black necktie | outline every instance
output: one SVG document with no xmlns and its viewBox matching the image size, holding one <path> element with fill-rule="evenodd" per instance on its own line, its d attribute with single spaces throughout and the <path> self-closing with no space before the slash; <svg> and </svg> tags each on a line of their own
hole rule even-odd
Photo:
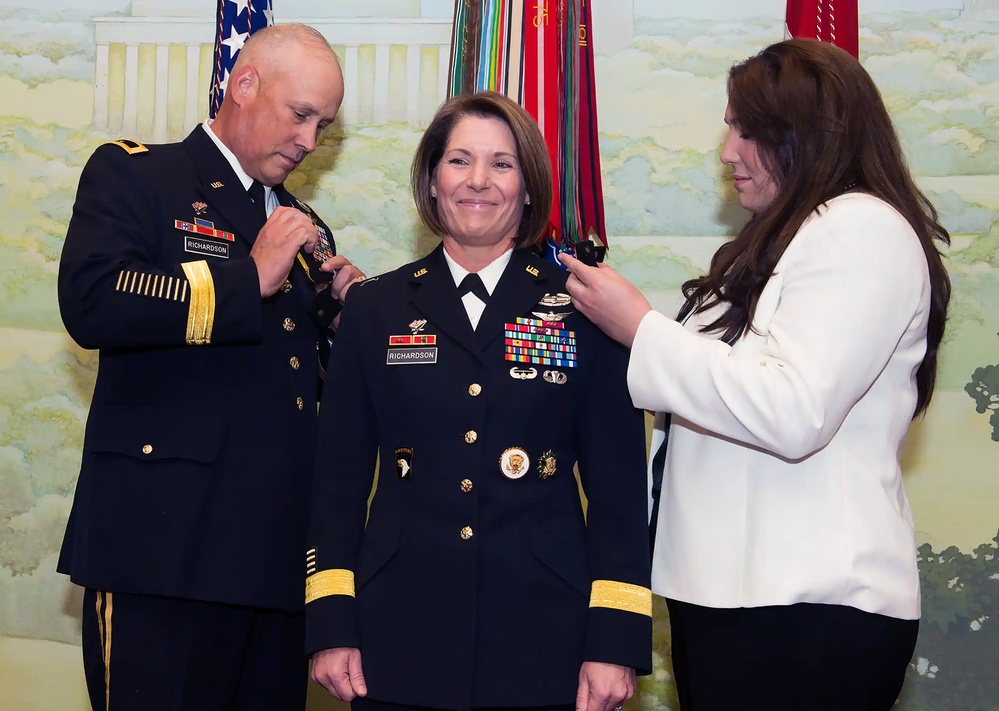
<svg viewBox="0 0 999 711">
<path fill-rule="evenodd" d="M 262 221 L 266 221 L 267 218 L 264 186 L 258 181 L 254 179 L 247 191 L 253 201 L 256 212 L 260 217 Z"/>
<path fill-rule="evenodd" d="M 490 296 L 478 274 L 474 273 L 469 273 L 462 281 L 457 289 L 460 297 L 468 293 L 472 293 L 484 303 L 488 304 Z"/>
</svg>

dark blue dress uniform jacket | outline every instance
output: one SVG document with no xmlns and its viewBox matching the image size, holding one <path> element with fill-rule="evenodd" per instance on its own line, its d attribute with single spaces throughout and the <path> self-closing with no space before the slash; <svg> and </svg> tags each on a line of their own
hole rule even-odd
<svg viewBox="0 0 999 711">
<path fill-rule="evenodd" d="M 544 306 L 565 297 L 565 272 L 525 251 L 515 251 L 474 333 L 471 327 L 440 246 L 426 258 L 352 289 L 328 367 L 343 389 L 323 400 L 306 567 L 307 651 L 333 647 L 359 647 L 370 698 L 387 702 L 452 709 L 573 704 L 583 660 L 629 665 L 644 674 L 651 670 L 651 606 L 643 413 L 632 407 L 626 386 L 627 353 L 571 307 Z M 536 313 L 555 315 L 574 336 L 578 368 L 506 361 L 505 326 L 520 317 L 538 320 Z M 390 337 L 414 332 L 436 343 L 437 362 L 387 366 Z M 530 469 L 519 479 L 501 473 L 501 457 L 514 448 L 527 455 Z M 585 520 L 573 469 L 576 462 L 589 505 Z M 376 458 L 380 453 L 377 488 L 366 520 Z"/>
<path fill-rule="evenodd" d="M 300 555 L 306 540 L 305 514 L 314 456 L 319 380 L 317 341 L 326 339 L 318 321 L 315 290 L 302 264 L 296 264 L 281 291 L 261 300 L 257 272 L 249 251 L 263 221 L 226 159 L 199 125 L 183 143 L 148 146 L 125 141 L 98 147 L 83 171 L 61 261 L 58 282 L 60 310 L 69 334 L 84 348 L 100 349 L 99 370 L 87 426 L 79 480 L 58 566 L 79 585 L 100 590 L 161 595 L 285 610 L 302 609 Z M 279 185 L 275 188 L 282 203 L 309 211 Z"/>
</svg>

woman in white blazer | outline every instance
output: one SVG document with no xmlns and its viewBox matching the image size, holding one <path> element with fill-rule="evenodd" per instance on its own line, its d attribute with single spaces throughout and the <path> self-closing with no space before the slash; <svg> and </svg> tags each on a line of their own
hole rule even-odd
<svg viewBox="0 0 999 711">
<path fill-rule="evenodd" d="M 933 207 L 913 183 L 879 91 L 856 59 L 834 46 L 809 40 L 779 42 L 732 68 L 728 79 L 727 137 L 720 157 L 732 173 L 741 204 L 753 214 L 736 238 L 716 251 L 707 274 L 684 284 L 685 302 L 676 321 L 653 310 L 638 290 L 609 267 L 591 268 L 568 257 L 569 292 L 580 311 L 630 348 L 629 387 L 635 406 L 670 414 L 653 564 L 653 591 L 666 597 L 670 612 L 673 664 L 682 709 L 889 710 L 898 695 L 917 637 L 920 597 L 913 523 L 898 462 L 909 423 L 930 401 L 951 286 L 935 242 L 950 243 Z M 667 438 L 659 416 L 654 448 Z"/>
</svg>

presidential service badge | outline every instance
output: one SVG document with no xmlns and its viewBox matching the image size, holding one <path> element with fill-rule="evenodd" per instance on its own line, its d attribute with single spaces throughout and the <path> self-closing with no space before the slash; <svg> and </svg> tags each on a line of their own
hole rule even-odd
<svg viewBox="0 0 999 711">
<path fill-rule="evenodd" d="M 502 454 L 499 461 L 500 469 L 504 476 L 512 480 L 520 479 L 526 474 L 530 466 L 530 460 L 525 450 L 517 447 L 512 447 L 505 450 Z"/>
</svg>

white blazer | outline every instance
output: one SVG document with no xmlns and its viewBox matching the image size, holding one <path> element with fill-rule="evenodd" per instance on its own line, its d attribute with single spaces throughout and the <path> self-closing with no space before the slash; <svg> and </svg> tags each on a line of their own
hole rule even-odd
<svg viewBox="0 0 999 711">
<path fill-rule="evenodd" d="M 835 198 L 805 222 L 776 266 L 758 302 L 751 332 L 731 346 L 697 330 L 719 312 L 697 314 L 684 325 L 653 311 L 642 320 L 633 344 L 628 379 L 635 406 L 672 414 L 656 537 L 652 583 L 655 594 L 718 609 L 804 602 L 839 604 L 903 619 L 920 617 L 920 597 L 913 523 L 898 460 L 917 397 L 915 373 L 925 353 L 930 284 L 926 260 L 914 231 L 899 213 L 879 199 L 859 192 Z"/>
</svg>

